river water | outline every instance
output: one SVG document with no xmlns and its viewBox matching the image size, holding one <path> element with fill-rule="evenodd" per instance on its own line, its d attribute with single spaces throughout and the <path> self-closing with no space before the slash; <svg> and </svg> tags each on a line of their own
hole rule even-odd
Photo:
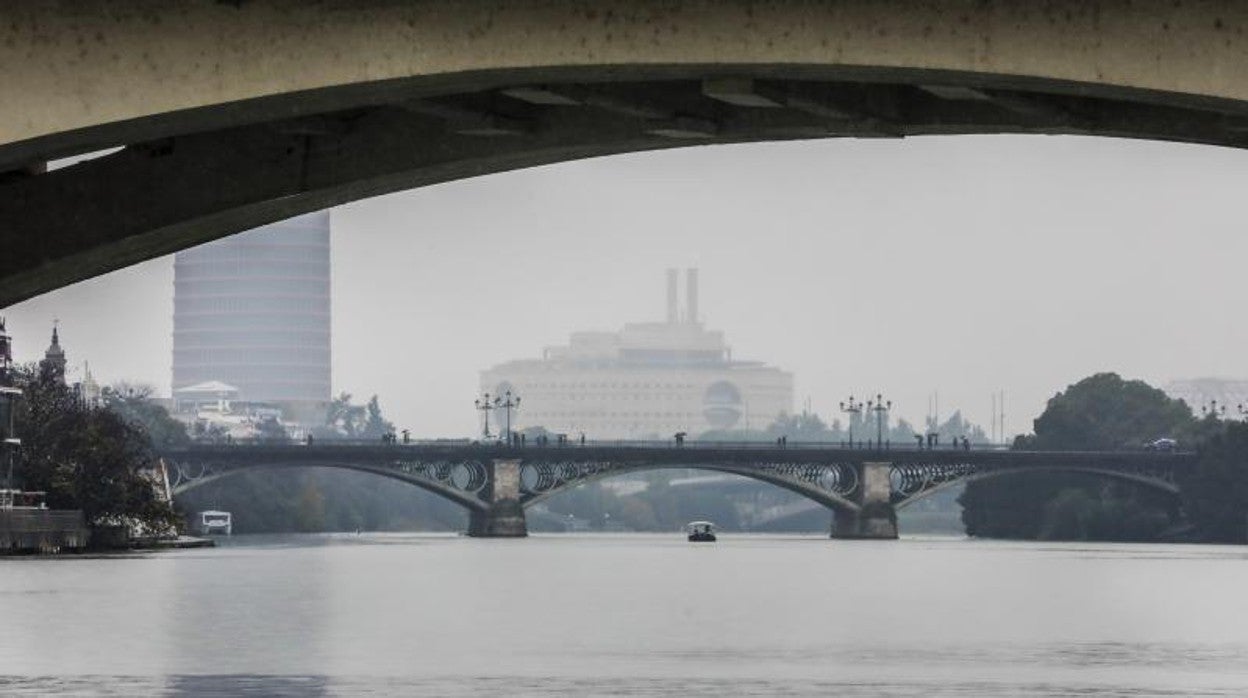
<svg viewBox="0 0 1248 698">
<path fill-rule="evenodd" d="M 1243 695 L 1248 692 L 1248 548 L 1212 546 L 1036 544 L 912 538 L 894 542 L 833 541 L 822 537 L 725 536 L 715 545 L 688 545 L 679 535 L 536 536 L 523 540 L 478 540 L 453 536 L 369 534 L 235 538 L 218 548 L 125 556 L 0 559 L 0 695 L 647 695 L 845 695 L 878 696 L 1125 695 Z"/>
</svg>

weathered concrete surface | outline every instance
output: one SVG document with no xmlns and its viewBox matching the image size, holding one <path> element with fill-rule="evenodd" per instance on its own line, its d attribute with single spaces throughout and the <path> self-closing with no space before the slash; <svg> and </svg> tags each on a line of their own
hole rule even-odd
<svg viewBox="0 0 1248 698">
<path fill-rule="evenodd" d="M 644 66 L 773 66 L 782 73 L 805 66 L 852 69 L 863 75 L 894 70 L 940 71 L 983 84 L 1016 84 L 1029 78 L 1099 87 L 1118 87 L 1239 101 L 1248 100 L 1247 4 L 1233 0 L 931 0 L 927 2 L 881 2 L 877 0 L 624 0 L 604 1 L 499 0 L 394 2 L 390 0 L 273 0 L 156 2 L 152 0 L 25 0 L 0 10 L 0 147 L 107 124 L 299 92 L 358 85 L 346 101 L 388 101 L 412 78 L 443 78 L 412 86 L 416 92 L 461 91 L 464 85 L 515 82 L 509 71 L 540 80 L 543 70 L 597 66 L 603 75 L 626 79 Z M 325 111 L 343 103 L 338 97 L 308 98 L 300 105 L 237 105 L 209 119 L 219 125 L 306 111 Z M 102 134 L 93 145 L 132 141 Z M 35 156 L 44 148 L 8 150 Z M 114 129 L 131 136 L 145 130 Z"/>
<path fill-rule="evenodd" d="M 491 476 L 485 492 L 485 497 L 490 504 L 487 510 L 471 510 L 468 535 L 474 537 L 514 538 L 527 536 L 527 524 L 524 510 L 521 504 L 520 471 L 522 461 L 517 459 L 496 459 L 490 464 Z"/>
<path fill-rule="evenodd" d="M 293 215 L 379 194 L 487 173 L 600 155 L 685 145 L 799 138 L 972 133 L 1079 133 L 1248 146 L 1248 4 L 1231 0 L 930 0 L 921 3 L 874 0 L 412 0 L 190 0 L 174 3 L 151 0 L 32 0 L 0 4 L 0 281 L 0 307 L 120 267 Z M 49 173 L 48 160 L 114 146 L 127 146 L 120 153 Z"/>
<path fill-rule="evenodd" d="M 861 483 L 857 499 L 862 509 L 855 511 L 837 509 L 834 514 L 832 537 L 839 539 L 882 539 L 889 540 L 899 538 L 895 511 L 891 502 L 891 491 L 890 476 L 892 464 L 888 462 L 864 462 L 861 467 Z"/>
</svg>

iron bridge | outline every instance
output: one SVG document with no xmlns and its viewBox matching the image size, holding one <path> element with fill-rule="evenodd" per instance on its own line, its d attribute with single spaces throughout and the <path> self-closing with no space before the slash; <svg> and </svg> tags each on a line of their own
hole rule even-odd
<svg viewBox="0 0 1248 698">
<path fill-rule="evenodd" d="M 1182 472 L 1194 465 L 1195 453 L 1183 452 L 1115 451 L 1047 452 L 982 449 L 847 448 L 828 444 L 805 444 L 617 442 L 518 447 L 465 441 L 439 441 L 398 444 L 367 442 L 335 442 L 308 444 L 241 442 L 193 445 L 161 452 L 175 496 L 236 472 L 259 468 L 328 467 L 367 472 L 413 484 L 467 508 L 477 528 L 485 530 L 504 519 L 512 522 L 502 527 L 524 534 L 523 509 L 579 485 L 614 476 L 653 469 L 690 468 L 733 474 L 775 485 L 813 500 L 835 512 L 840 533 L 847 537 L 895 537 L 895 510 L 948 487 L 978 479 L 1028 472 L 1068 471 L 1121 480 L 1177 496 Z M 865 517 L 879 523 L 881 535 L 871 534 Z"/>
</svg>

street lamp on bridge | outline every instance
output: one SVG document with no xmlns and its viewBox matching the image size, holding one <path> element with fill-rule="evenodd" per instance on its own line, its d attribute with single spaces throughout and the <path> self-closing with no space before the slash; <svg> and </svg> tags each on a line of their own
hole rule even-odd
<svg viewBox="0 0 1248 698">
<path fill-rule="evenodd" d="M 1217 399 L 1211 399 L 1208 403 L 1202 405 L 1201 410 L 1202 416 L 1207 416 L 1212 415 L 1215 419 L 1225 415 L 1226 409 L 1225 404 L 1219 405 Z M 1240 404 L 1240 413 L 1244 414 L 1243 406 Z"/>
<path fill-rule="evenodd" d="M 887 413 L 891 410 L 891 401 L 885 401 L 880 393 L 877 395 L 874 401 L 868 400 L 867 405 L 867 410 L 875 413 L 877 424 L 877 449 L 882 449 L 883 445 L 882 434 L 882 426 Z"/>
<path fill-rule="evenodd" d="M 852 395 L 848 399 L 848 403 L 844 402 L 840 402 L 840 410 L 845 413 L 850 415 L 848 424 L 849 446 L 852 450 L 854 444 L 853 439 L 853 424 L 856 417 L 862 413 L 863 409 L 863 405 L 860 401 L 856 401 Z"/>
<path fill-rule="evenodd" d="M 505 397 L 496 396 L 494 403 L 495 409 L 505 409 L 505 439 L 507 444 L 511 445 L 513 441 L 511 426 L 511 412 L 513 408 L 518 408 L 522 399 L 518 396 L 513 397 L 511 390 L 506 390 Z"/>
<path fill-rule="evenodd" d="M 492 403 L 488 392 L 484 392 L 480 398 L 474 400 L 474 405 L 477 410 L 481 411 L 484 416 L 483 439 L 490 439 L 489 420 L 489 413 L 494 407 L 494 403 Z"/>
</svg>

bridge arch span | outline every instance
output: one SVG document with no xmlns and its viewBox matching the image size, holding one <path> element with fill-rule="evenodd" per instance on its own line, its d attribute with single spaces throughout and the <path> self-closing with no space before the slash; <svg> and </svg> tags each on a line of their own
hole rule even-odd
<svg viewBox="0 0 1248 698">
<path fill-rule="evenodd" d="M 175 462 L 171 464 L 171 491 L 174 497 L 199 487 L 236 474 L 255 470 L 321 468 L 347 470 L 375 475 L 413 485 L 455 503 L 471 512 L 482 512 L 488 510 L 488 504 L 477 496 L 475 492 L 466 491 L 425 476 L 403 471 L 389 464 L 373 464 L 342 461 L 275 460 L 266 462 L 255 462 L 226 467 Z"/>
<path fill-rule="evenodd" d="M 116 0 L 74 3 L 8 3 L 0 15 L 0 110 L 0 307 L 92 276 L 297 214 L 389 192 L 488 173 L 588 157 L 697 144 L 812 138 L 972 133 L 1094 134 L 1248 147 L 1248 7 L 1235 0 L 1054 0 L 1038 3 L 999 0 L 890 3 L 873 0 L 603 0 L 428 0 L 408 2 L 253 0 L 246 2 Z M 123 150 L 61 170 L 48 171 L 49 161 L 116 146 Z"/>
<path fill-rule="evenodd" d="M 810 464 L 782 464 L 774 470 L 765 470 L 754 467 L 707 463 L 675 463 L 671 464 L 655 464 L 610 466 L 560 481 L 540 491 L 526 489 L 520 503 L 526 508 L 582 485 L 624 475 L 650 471 L 680 469 L 701 470 L 736 475 L 781 488 L 809 499 L 835 512 L 858 513 L 862 506 L 849 498 L 859 485 L 856 472 L 851 467 L 831 466 L 842 471 L 826 478 L 812 470 L 827 467 Z M 843 478 L 842 482 L 832 482 L 836 477 Z M 811 477 L 802 478 L 803 470 Z"/>
<path fill-rule="evenodd" d="M 894 502 L 894 508 L 900 510 L 916 502 L 951 488 L 968 484 L 975 481 L 1032 473 L 1071 473 L 1087 475 L 1103 479 L 1129 483 L 1167 494 L 1172 497 L 1178 498 L 1180 494 L 1180 487 L 1171 479 L 1151 474 L 1120 471 L 1109 469 L 1084 466 L 1031 466 L 1027 467 L 988 469 L 971 473 L 939 482 L 899 499 Z"/>
</svg>

